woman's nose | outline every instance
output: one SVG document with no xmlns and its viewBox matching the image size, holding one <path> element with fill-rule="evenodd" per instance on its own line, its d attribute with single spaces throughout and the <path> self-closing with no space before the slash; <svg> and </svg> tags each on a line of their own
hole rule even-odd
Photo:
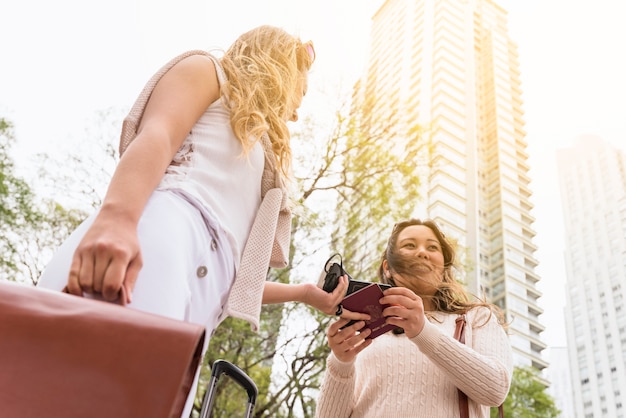
<svg viewBox="0 0 626 418">
<path fill-rule="evenodd" d="M 428 258 L 428 254 L 425 248 L 423 247 L 419 247 L 418 249 L 417 256 L 420 258 Z"/>
</svg>

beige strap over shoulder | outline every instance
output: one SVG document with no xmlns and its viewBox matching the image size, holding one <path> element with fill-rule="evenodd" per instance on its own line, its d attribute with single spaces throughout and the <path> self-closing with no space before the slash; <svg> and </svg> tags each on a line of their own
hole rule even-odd
<svg viewBox="0 0 626 418">
<path fill-rule="evenodd" d="M 251 321 L 253 329 L 258 329 L 263 283 L 266 279 L 268 266 L 275 268 L 283 268 L 288 265 L 291 230 L 291 211 L 289 205 L 287 191 L 273 153 L 269 137 L 264 134 L 261 140 L 265 153 L 265 163 L 261 184 L 261 195 L 263 200 L 252 227 L 250 235 L 245 245 L 236 278 L 225 310 L 228 315 Z M 221 83 L 224 76 L 222 68 L 217 58 L 204 50 L 190 50 L 171 59 L 152 76 L 142 90 L 128 114 L 123 121 L 119 147 L 120 157 L 135 137 L 146 105 L 154 88 L 163 75 L 184 58 L 194 55 L 208 56 L 215 64 Z"/>
</svg>

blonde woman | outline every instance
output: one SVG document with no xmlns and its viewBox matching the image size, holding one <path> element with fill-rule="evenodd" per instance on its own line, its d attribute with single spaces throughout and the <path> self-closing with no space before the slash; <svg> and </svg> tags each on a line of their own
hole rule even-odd
<svg viewBox="0 0 626 418">
<path fill-rule="evenodd" d="M 457 418 L 461 416 L 459 397 L 468 397 L 468 415 L 473 418 L 489 418 L 491 406 L 501 405 L 508 393 L 512 372 L 512 357 L 511 348 L 498 309 L 494 306 L 472 298 L 455 279 L 453 273 L 455 257 L 454 249 L 434 221 L 411 219 L 395 225 L 382 258 L 379 270 L 380 281 L 394 286 L 384 291 L 380 303 L 391 305 L 383 311 L 387 323 L 398 328 L 374 339 L 368 339 L 370 329 L 359 332 L 364 326 L 363 320 L 342 329 L 349 321 L 341 318 L 329 326 L 327 337 L 332 352 L 328 358 L 326 372 L 317 406 L 317 417 L 340 418 L 348 417 L 371 418 L 387 417 L 400 418 Z M 457 319 L 465 317 L 465 344 L 454 339 Z"/>
<path fill-rule="evenodd" d="M 315 58 L 313 46 L 276 27 L 262 26 L 241 35 L 220 58 L 201 51 L 180 55 L 153 76 L 124 122 L 120 147 L 121 157 L 100 208 L 83 223 L 60 248 L 40 279 L 40 286 L 111 301 L 119 299 L 129 307 L 207 326 L 207 337 L 226 316 L 248 319 L 254 329 L 258 326 L 261 303 L 278 303 L 290 300 L 304 302 L 333 315 L 348 284 L 345 278 L 331 295 L 311 284 L 291 286 L 265 282 L 268 267 L 287 266 L 290 232 L 290 208 L 285 186 L 291 163 L 290 134 L 286 122 L 298 120 L 298 109 L 307 89 L 307 74 Z M 196 389 L 190 393 L 184 416 L 189 415 Z"/>
</svg>

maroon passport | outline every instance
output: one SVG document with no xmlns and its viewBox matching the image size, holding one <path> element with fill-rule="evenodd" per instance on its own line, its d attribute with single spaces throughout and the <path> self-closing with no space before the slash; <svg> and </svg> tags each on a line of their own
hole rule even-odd
<svg viewBox="0 0 626 418">
<path fill-rule="evenodd" d="M 389 331 L 394 329 L 395 325 L 385 324 L 385 318 L 382 314 L 383 310 L 390 305 L 384 304 L 380 304 L 379 299 L 383 297 L 383 292 L 377 283 L 373 283 L 352 293 L 345 297 L 342 302 L 342 306 L 351 311 L 356 312 L 369 314 L 372 319 L 365 321 L 365 326 L 362 330 L 368 328 L 372 330 L 371 334 L 366 339 L 372 339 Z"/>
</svg>

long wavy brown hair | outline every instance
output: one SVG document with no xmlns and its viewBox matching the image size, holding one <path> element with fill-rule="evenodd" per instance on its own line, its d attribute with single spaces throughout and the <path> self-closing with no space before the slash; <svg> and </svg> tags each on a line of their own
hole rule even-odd
<svg viewBox="0 0 626 418">
<path fill-rule="evenodd" d="M 449 241 L 436 223 L 431 220 L 410 219 L 395 224 L 382 257 L 378 272 L 380 282 L 396 286 L 393 276 L 388 277 L 384 274 L 383 263 L 386 259 L 389 269 L 405 276 L 414 276 L 414 271 L 412 267 L 414 263 L 411 258 L 401 255 L 397 250 L 397 241 L 400 233 L 409 226 L 420 225 L 428 227 L 435 235 L 441 247 L 444 260 L 444 267 L 443 276 L 434 296 L 430 299 L 436 311 L 451 313 L 462 314 L 476 307 L 486 307 L 497 316 L 499 323 L 504 326 L 504 315 L 497 305 L 488 303 L 483 299 L 469 293 L 455 277 L 454 272 L 457 271 L 455 246 Z"/>
<path fill-rule="evenodd" d="M 227 50 L 221 60 L 228 81 L 221 86 L 221 94 L 230 113 L 231 126 L 242 145 L 244 154 L 248 153 L 264 133 L 268 135 L 278 164 L 284 176 L 288 176 L 291 160 L 290 133 L 286 123 L 295 109 L 302 84 L 315 58 L 312 43 L 303 43 L 297 38 L 280 28 L 264 25 L 251 30 L 241 35 Z"/>
</svg>

